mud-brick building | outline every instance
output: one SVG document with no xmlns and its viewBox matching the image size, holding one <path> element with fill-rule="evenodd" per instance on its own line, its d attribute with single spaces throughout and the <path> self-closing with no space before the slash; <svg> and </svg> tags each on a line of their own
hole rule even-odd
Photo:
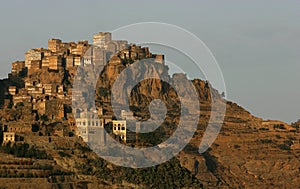
<svg viewBox="0 0 300 189">
<path fill-rule="evenodd" d="M 77 48 L 76 46 L 77 52 L 76 50 L 77 54 L 78 55 L 83 56 L 86 51 L 90 46 L 88 42 L 89 41 L 83 40 L 85 41 L 78 41 Z"/>
<path fill-rule="evenodd" d="M 48 49 L 52 52 L 56 53 L 60 51 L 60 47 L 62 42 L 60 39 L 49 39 L 48 42 Z"/>
<path fill-rule="evenodd" d="M 30 86 L 28 87 L 27 88 L 28 94 L 34 97 L 40 97 L 42 96 L 44 92 L 43 87 L 39 86 Z"/>
<path fill-rule="evenodd" d="M 76 66 L 80 66 L 81 64 L 81 60 L 82 60 L 81 56 L 74 56 L 74 65 Z"/>
<path fill-rule="evenodd" d="M 34 107 L 37 111 L 39 115 L 45 115 L 50 119 L 54 120 L 55 119 L 63 119 L 61 118 L 65 117 L 65 113 L 63 101 L 56 99 L 46 100 L 44 99 L 36 103 L 35 107 Z"/>
<path fill-rule="evenodd" d="M 155 55 L 155 62 L 158 63 L 165 65 L 163 64 L 165 64 L 165 60 L 164 55 L 158 54 L 159 55 Z"/>
<path fill-rule="evenodd" d="M 52 70 L 58 70 L 62 69 L 62 56 L 60 55 L 53 55 L 49 57 L 49 69 Z"/>
<path fill-rule="evenodd" d="M 47 56 L 43 58 L 42 61 L 42 68 L 49 68 L 49 56 Z"/>
<path fill-rule="evenodd" d="M 4 126 L 3 131 L 6 132 L 22 133 L 31 132 L 32 130 L 32 122 L 24 122 L 12 121 L 14 122 L 9 122 L 8 124 Z"/>
<path fill-rule="evenodd" d="M 8 90 L 9 94 L 13 96 L 17 94 L 17 87 L 15 86 L 9 86 Z"/>
<path fill-rule="evenodd" d="M 18 104 L 19 103 L 31 103 L 32 99 L 33 98 L 29 95 L 23 94 L 18 94 L 14 96 L 13 97 L 13 101 L 14 105 Z"/>
<path fill-rule="evenodd" d="M 69 48 L 69 52 L 68 56 L 70 54 L 74 55 L 83 56 L 85 52 L 90 46 L 88 43 L 88 41 L 78 41 L 77 45 L 76 43 L 72 44 L 73 45 Z"/>
<path fill-rule="evenodd" d="M 73 113 L 67 113 L 66 116 L 67 114 L 67 118 L 68 124 L 70 128 L 73 132 L 77 131 L 76 121 Z"/>
<path fill-rule="evenodd" d="M 106 62 L 117 53 L 129 47 L 128 42 L 129 41 L 123 40 L 112 40 L 112 34 L 108 32 L 99 32 L 93 36 L 93 44 L 96 46 L 101 48 L 106 51 Z"/>
<path fill-rule="evenodd" d="M 25 54 L 25 67 L 27 67 L 29 71 L 32 67 L 32 61 L 42 61 L 42 59 L 44 55 L 45 54 L 38 49 L 32 49 L 28 51 Z"/>
<path fill-rule="evenodd" d="M 15 132 L 3 132 L 3 144 L 5 144 L 9 142 L 13 142 L 12 143 L 16 141 L 16 136 Z"/>
<path fill-rule="evenodd" d="M 25 68 L 25 61 L 16 61 L 18 62 L 13 62 L 12 65 L 12 75 L 15 75 L 13 76 L 20 74 Z"/>
<path fill-rule="evenodd" d="M 109 32 L 99 32 L 99 33 L 94 35 L 93 38 L 93 44 L 101 47 L 105 47 L 107 43 L 111 41 L 112 39 L 112 34 Z"/>
<path fill-rule="evenodd" d="M 66 56 L 65 60 L 66 64 L 66 69 L 68 69 L 74 67 L 74 55 L 70 55 Z"/>
<path fill-rule="evenodd" d="M 43 84 L 44 94 L 47 95 L 51 96 L 55 96 L 56 92 L 57 92 L 56 87 L 56 85 L 52 84 Z"/>
<path fill-rule="evenodd" d="M 42 68 L 42 60 L 32 60 L 31 62 L 31 66 L 29 70 L 28 68 L 28 73 L 30 74 L 36 72 Z"/>
</svg>

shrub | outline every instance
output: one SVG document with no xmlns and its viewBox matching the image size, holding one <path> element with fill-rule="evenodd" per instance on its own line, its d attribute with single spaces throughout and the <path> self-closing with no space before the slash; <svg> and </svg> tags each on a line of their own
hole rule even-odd
<svg viewBox="0 0 300 189">
<path fill-rule="evenodd" d="M 62 151 L 59 151 L 58 154 L 62 157 L 71 157 L 71 155 Z"/>
<path fill-rule="evenodd" d="M 41 116 L 41 120 L 44 121 L 49 121 L 49 120 L 48 116 L 44 114 L 44 115 Z"/>
<path fill-rule="evenodd" d="M 285 144 L 281 144 L 277 146 L 282 150 L 286 150 L 289 151 L 291 149 L 290 146 L 289 146 Z"/>
<path fill-rule="evenodd" d="M 284 125 L 282 124 L 274 124 L 273 128 L 276 129 L 286 129 Z"/>
<path fill-rule="evenodd" d="M 259 128 L 259 130 L 261 130 L 266 131 L 270 129 L 268 128 Z"/>
<path fill-rule="evenodd" d="M 12 143 L 7 143 L 7 145 L 3 146 L 0 147 L 0 149 L 2 152 L 14 155 L 18 157 L 30 158 L 43 159 L 51 159 L 51 157 L 47 155 L 46 151 L 42 150 L 39 150 L 34 146 L 29 147 L 31 146 L 29 144 L 25 143 L 17 145 L 16 144 L 12 145 L 10 144 Z"/>
<path fill-rule="evenodd" d="M 274 136 L 278 139 L 280 139 L 282 137 L 278 134 L 277 134 Z"/>
<path fill-rule="evenodd" d="M 272 143 L 272 140 L 270 139 L 262 139 L 259 141 L 263 144 L 267 144 Z"/>
</svg>

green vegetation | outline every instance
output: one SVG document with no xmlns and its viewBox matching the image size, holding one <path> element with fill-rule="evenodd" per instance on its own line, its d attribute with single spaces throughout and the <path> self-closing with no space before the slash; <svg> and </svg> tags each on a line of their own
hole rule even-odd
<svg viewBox="0 0 300 189">
<path fill-rule="evenodd" d="M 175 158 L 163 164 L 148 168 L 138 169 L 119 167 L 113 167 L 113 169 L 108 169 L 107 163 L 103 159 L 99 158 L 97 159 L 88 159 L 86 163 L 78 164 L 76 165 L 76 169 L 78 169 L 81 174 L 98 176 L 96 177 L 108 180 L 107 179 L 111 180 L 114 184 L 120 184 L 124 181 L 134 184 L 139 185 L 140 187 L 144 186 L 147 188 L 180 188 L 185 187 L 198 188 L 202 188 L 202 184 L 185 168 L 181 167 L 179 160 Z"/>
<path fill-rule="evenodd" d="M 43 114 L 41 117 L 41 120 L 44 121 L 49 121 L 49 119 L 47 115 Z"/>
<path fill-rule="evenodd" d="M 61 151 L 59 151 L 58 154 L 62 157 L 71 157 L 71 155 L 65 152 Z"/>
<path fill-rule="evenodd" d="M 5 153 L 14 155 L 17 157 L 29 158 L 42 159 L 53 159 L 43 150 L 37 150 L 35 146 L 31 146 L 30 148 L 30 145 L 26 143 L 20 144 L 13 144 L 12 146 L 10 142 L 8 142 L 5 146 L 1 146 L 0 149 L 1 151 Z"/>
<path fill-rule="evenodd" d="M 18 107 L 24 106 L 24 103 L 23 102 L 19 102 L 15 105 Z"/>
<path fill-rule="evenodd" d="M 278 139 L 283 138 L 278 134 L 277 134 L 274 136 Z"/>
<path fill-rule="evenodd" d="M 8 105 L 8 107 L 10 110 L 13 106 L 14 105 L 12 101 L 10 101 Z"/>
<path fill-rule="evenodd" d="M 117 183 L 123 181 L 121 180 L 126 180 L 127 182 L 146 186 L 150 188 L 180 188 L 185 187 L 198 188 L 202 188 L 201 183 L 194 177 L 192 175 L 189 171 L 181 166 L 179 160 L 174 158 L 168 162 L 161 165 L 156 166 L 149 168 L 141 169 L 123 168 L 119 168 L 119 172 L 123 174 L 116 178 Z"/>
<path fill-rule="evenodd" d="M 281 144 L 277 146 L 282 150 L 286 150 L 287 151 L 291 150 L 290 146 L 289 146 L 286 144 Z"/>
<path fill-rule="evenodd" d="M 38 132 L 40 129 L 38 124 L 33 124 L 32 127 L 31 131 L 32 129 L 32 132 Z"/>
<path fill-rule="evenodd" d="M 105 97 L 109 95 L 110 92 L 109 89 L 101 87 L 100 86 L 99 91 L 100 96 L 101 96 Z"/>
<path fill-rule="evenodd" d="M 273 142 L 271 139 L 260 139 L 260 142 L 263 144 L 269 144 Z"/>
<path fill-rule="evenodd" d="M 286 129 L 284 125 L 282 124 L 274 124 L 273 128 L 276 129 Z"/>
</svg>

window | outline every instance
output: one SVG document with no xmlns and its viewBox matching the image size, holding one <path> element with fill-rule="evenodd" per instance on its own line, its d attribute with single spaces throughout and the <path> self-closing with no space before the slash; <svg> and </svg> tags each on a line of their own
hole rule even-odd
<svg viewBox="0 0 300 189">
<path fill-rule="evenodd" d="M 122 127 L 122 130 L 125 130 L 125 127 Z"/>
<path fill-rule="evenodd" d="M 118 127 L 118 130 L 120 130 L 120 127 Z"/>
</svg>

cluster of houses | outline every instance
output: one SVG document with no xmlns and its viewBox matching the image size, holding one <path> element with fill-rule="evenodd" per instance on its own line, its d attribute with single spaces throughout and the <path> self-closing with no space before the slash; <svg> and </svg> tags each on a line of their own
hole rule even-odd
<svg viewBox="0 0 300 189">
<path fill-rule="evenodd" d="M 77 128 L 77 135 L 81 137 L 86 143 L 90 144 L 105 145 L 106 143 L 107 134 L 104 126 L 107 124 L 111 124 L 113 133 L 116 137 L 117 136 L 123 141 L 127 143 L 132 143 L 136 141 L 136 133 L 128 129 L 128 125 L 134 126 L 138 125 L 138 123 L 133 116 L 132 112 L 127 111 L 123 110 L 121 112 L 121 120 L 112 120 L 112 116 L 103 115 L 101 108 L 97 110 L 91 110 L 89 111 L 85 110 L 81 112 L 76 114 L 76 119 L 75 117 Z"/>
<path fill-rule="evenodd" d="M 7 127 L 4 134 L 4 142 L 16 140 L 15 133 L 30 131 L 30 120 L 32 121 L 36 115 L 45 116 L 49 119 L 66 119 L 72 127 L 76 128 L 77 134 L 86 141 L 90 140 L 90 135 L 100 133 L 105 133 L 97 128 L 104 128 L 104 124 L 111 123 L 113 127 L 113 133 L 126 142 L 133 141 L 135 137 L 133 133 L 128 131 L 126 126 L 133 117 L 124 116 L 122 120 L 112 120 L 112 116 L 103 115 L 100 111 L 92 111 L 82 110 L 74 117 L 72 112 L 66 112 L 66 106 L 71 106 L 72 89 L 66 89 L 66 86 L 61 82 L 61 78 L 55 80 L 53 75 L 64 76 L 66 71 L 76 74 L 77 66 L 95 65 L 100 64 L 105 65 L 110 62 L 109 66 L 115 67 L 125 59 L 137 60 L 147 58 L 155 58 L 155 62 L 164 64 L 164 55 L 152 55 L 148 48 L 130 44 L 124 40 L 112 40 L 112 35 L 108 32 L 101 32 L 93 36 L 93 44 L 89 44 L 88 41 L 68 42 L 63 42 L 59 39 L 52 39 L 48 40 L 48 49 L 41 48 L 31 49 L 25 53 L 25 61 L 19 61 L 12 63 L 12 70 L 8 77 L 22 77 L 25 86 L 9 86 L 7 90 L 7 94 L 10 98 L 4 100 L 6 105 L 10 103 L 14 106 L 22 105 L 24 110 L 22 114 L 27 112 L 27 121 L 21 124 L 13 123 L 6 123 Z M 48 75 L 48 78 L 40 79 L 42 76 L 36 76 L 38 73 L 42 75 Z M 101 143 L 105 143 L 106 136 L 101 137 Z M 119 55 L 115 56 L 116 52 Z"/>
</svg>

